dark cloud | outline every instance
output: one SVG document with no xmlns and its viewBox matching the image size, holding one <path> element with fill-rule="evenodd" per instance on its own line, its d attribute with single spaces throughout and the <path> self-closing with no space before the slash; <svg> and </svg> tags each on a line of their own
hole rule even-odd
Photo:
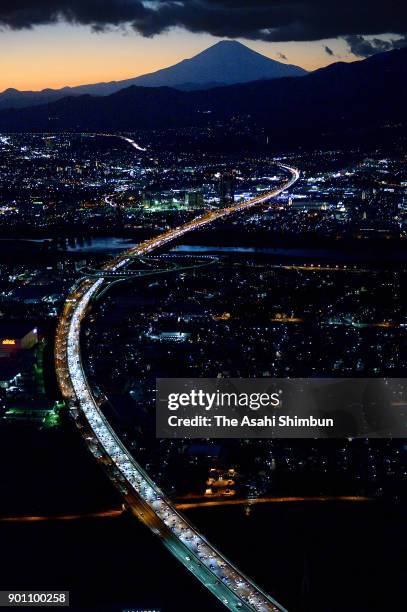
<svg viewBox="0 0 407 612">
<path fill-rule="evenodd" d="M 379 52 L 383 52 L 407 46 L 407 36 L 403 36 L 402 38 L 388 40 L 378 39 L 379 38 L 368 39 L 359 35 L 353 35 L 345 37 L 345 38 L 350 50 L 355 56 L 365 58 Z"/>
<path fill-rule="evenodd" d="M 285 60 L 287 60 L 288 59 L 286 55 L 280 52 L 278 52 L 277 55 L 280 59 Z"/>
<path fill-rule="evenodd" d="M 145 8 L 142 2 L 137 0 L 4 0 L 0 0 L 0 26 L 16 29 L 30 28 L 38 25 L 55 23 L 61 20 L 68 22 L 94 26 L 96 28 L 121 25 L 146 19 L 151 11 Z"/>
<path fill-rule="evenodd" d="M 403 0 L 357 0 L 269 0 L 172 0 L 0 0 L 0 26 L 17 29 L 32 27 L 39 24 L 48 24 L 61 20 L 89 25 L 98 30 L 126 25 L 145 36 L 152 36 L 177 25 L 193 32 L 206 32 L 216 36 L 234 38 L 239 37 L 278 42 L 316 40 L 334 37 L 348 37 L 356 35 L 378 35 L 384 33 L 405 34 L 407 30 L 407 3 Z"/>
<path fill-rule="evenodd" d="M 330 56 L 335 56 L 335 54 L 331 48 L 329 46 L 325 45 L 324 48 L 325 52 Z"/>
</svg>

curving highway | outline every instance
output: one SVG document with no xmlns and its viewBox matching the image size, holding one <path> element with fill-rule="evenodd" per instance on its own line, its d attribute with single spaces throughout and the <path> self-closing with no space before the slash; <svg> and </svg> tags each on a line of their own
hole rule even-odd
<svg viewBox="0 0 407 612">
<path fill-rule="evenodd" d="M 126 251 L 113 259 L 102 268 L 102 276 L 96 280 L 91 277 L 80 280 L 67 299 L 59 321 L 56 337 L 55 354 L 56 371 L 60 388 L 80 431 L 90 450 L 106 470 L 113 483 L 119 488 L 126 506 L 159 537 L 167 548 L 210 591 L 230 610 L 265 612 L 275 612 L 286 610 L 229 561 L 194 528 L 131 455 L 110 425 L 100 408 L 104 398 L 95 397 L 88 383 L 81 361 L 80 339 L 81 325 L 92 301 L 112 275 L 131 262 L 133 257 L 145 255 L 189 232 L 209 224 L 217 220 L 267 202 L 295 183 L 300 175 L 296 169 L 281 165 L 291 177 L 280 187 L 249 200 L 220 209 L 210 211 L 182 225 L 169 230 Z M 140 150 L 131 139 L 121 138 Z"/>
</svg>

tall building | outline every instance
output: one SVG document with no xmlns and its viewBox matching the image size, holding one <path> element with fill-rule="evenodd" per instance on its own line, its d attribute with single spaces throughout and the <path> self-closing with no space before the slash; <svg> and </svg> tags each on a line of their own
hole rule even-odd
<svg viewBox="0 0 407 612">
<path fill-rule="evenodd" d="M 226 206 L 234 203 L 234 178 L 232 173 L 226 173 L 221 175 L 219 183 L 219 193 L 220 201 L 221 205 L 225 205 Z"/>
<path fill-rule="evenodd" d="M 151 193 L 147 191 L 142 194 L 142 198 L 141 205 L 145 208 L 151 208 L 151 207 L 153 204 L 153 197 Z"/>
<path fill-rule="evenodd" d="M 202 209 L 204 206 L 204 200 L 203 193 L 199 190 L 193 190 L 185 193 L 185 203 L 188 208 L 193 209 Z"/>
</svg>

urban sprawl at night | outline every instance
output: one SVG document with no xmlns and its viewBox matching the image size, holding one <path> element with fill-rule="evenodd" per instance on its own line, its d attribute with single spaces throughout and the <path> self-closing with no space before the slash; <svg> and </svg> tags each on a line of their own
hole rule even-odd
<svg viewBox="0 0 407 612">
<path fill-rule="evenodd" d="M 266 4 L 194 2 L 193 26 L 182 2 L 109 2 L 110 12 L 96 14 L 86 0 L 82 11 L 71 1 L 52 11 L 48 7 L 0 9 L 0 35 L 37 43 L 32 56 L 43 62 L 39 32 L 61 36 L 55 43 L 55 62 L 65 40 L 88 46 L 83 30 L 106 39 L 107 50 L 148 43 L 136 77 L 117 66 L 116 80 L 107 61 L 102 77 L 89 77 L 90 55 L 81 67 L 73 57 L 60 69 L 69 86 L 47 86 L 37 72 L 31 89 L 20 87 L 8 63 L 5 77 L 11 85 L 0 94 L 0 458 L 0 536 L 4 552 L 1 567 L 0 606 L 68 606 L 76 612 L 241 610 L 247 612 L 369 612 L 402 609 L 406 464 L 407 283 L 406 46 L 402 26 L 356 26 L 348 32 L 334 1 L 330 28 L 317 33 L 309 5 L 298 23 L 290 8 L 285 19 Z M 207 38 L 213 43 L 189 59 L 176 55 L 178 42 L 195 53 L 194 44 Z M 351 381 L 357 398 L 334 381 Z M 283 412 L 295 396 L 299 412 Z M 309 396 L 319 413 L 304 412 Z M 241 423 L 260 433 L 238 434 Z M 226 28 L 224 6 L 235 15 Z M 169 385 L 166 406 L 159 389 Z M 75 61 L 79 79 L 68 78 Z M 316 433 L 300 432 L 311 421 Z M 288 432 L 274 435 L 277 422 Z M 233 397 L 243 401 L 228 412 Z"/>
</svg>

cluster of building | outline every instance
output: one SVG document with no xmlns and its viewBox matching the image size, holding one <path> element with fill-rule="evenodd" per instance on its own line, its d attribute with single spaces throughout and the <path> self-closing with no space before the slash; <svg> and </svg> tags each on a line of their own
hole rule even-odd
<svg viewBox="0 0 407 612">
<path fill-rule="evenodd" d="M 317 472 L 356 491 L 364 487 L 378 494 L 399 476 L 399 445 L 390 442 L 380 451 L 371 443 L 346 441 L 342 444 L 286 444 L 280 441 L 224 443 L 156 442 L 153 430 L 155 378 L 186 376 L 206 377 L 367 376 L 403 376 L 407 365 L 407 355 L 403 340 L 407 324 L 407 312 L 401 300 L 406 271 L 401 246 L 406 238 L 407 180 L 404 158 L 396 152 L 324 151 L 291 154 L 282 159 L 272 159 L 264 152 L 231 155 L 165 148 L 163 134 L 156 133 L 136 151 L 120 140 L 69 134 L 56 135 L 19 134 L 0 141 L 0 222 L 2 263 L 0 269 L 0 393 L 3 416 L 34 397 L 47 407 L 42 368 L 44 347 L 52 347 L 56 318 L 73 283 L 99 268 L 121 240 L 135 244 L 195 218 L 198 214 L 260 195 L 283 180 L 278 161 L 301 168 L 301 177 L 294 187 L 267 205 L 210 225 L 210 231 L 200 230 L 187 235 L 169 255 L 161 248 L 161 260 L 150 265 L 175 271 L 117 285 L 95 308 L 84 336 L 85 363 L 93 385 L 112 395 L 124 430 L 137 448 L 152 475 L 172 493 L 216 494 L 219 477 L 207 484 L 208 469 L 222 476 L 227 468 L 239 472 L 239 481 L 221 488 L 225 495 L 255 495 L 298 487 L 299 474 L 309 484 Z M 214 256 L 209 266 L 202 266 L 202 254 Z M 185 133 L 186 141 L 201 138 L 201 134 Z M 188 480 L 183 477 L 185 464 L 191 469 Z M 148 265 L 137 261 L 128 270 Z"/>
<path fill-rule="evenodd" d="M 400 445 L 388 443 L 384 452 L 374 443 L 366 445 L 364 441 L 288 443 L 278 441 L 248 442 L 212 441 L 199 444 L 185 441 L 156 441 L 154 430 L 155 398 L 154 391 L 156 377 L 249 377 L 402 376 L 407 366 L 407 353 L 403 346 L 407 315 L 399 296 L 406 272 L 397 267 L 383 268 L 367 262 L 352 265 L 303 261 L 277 262 L 264 253 L 220 252 L 214 247 L 217 263 L 183 273 L 138 279 L 137 284 L 118 286 L 104 297 L 103 305 L 95 309 L 86 334 L 85 349 L 91 380 L 112 397 L 127 435 L 132 439 L 157 480 L 178 495 L 221 495 L 214 484 L 206 482 L 208 470 L 215 469 L 221 474 L 231 464 L 240 474 L 238 486 L 225 487 L 223 493 L 255 496 L 273 492 L 290 493 L 323 475 L 325 491 L 336 491 L 342 487 L 353 493 L 363 490 L 379 494 L 401 475 Z M 169 255 L 168 261 L 183 261 L 200 255 L 178 251 Z M 189 466 L 189 476 L 185 479 L 184 463 Z M 120 346 L 120 362 L 116 359 Z"/>
</svg>

